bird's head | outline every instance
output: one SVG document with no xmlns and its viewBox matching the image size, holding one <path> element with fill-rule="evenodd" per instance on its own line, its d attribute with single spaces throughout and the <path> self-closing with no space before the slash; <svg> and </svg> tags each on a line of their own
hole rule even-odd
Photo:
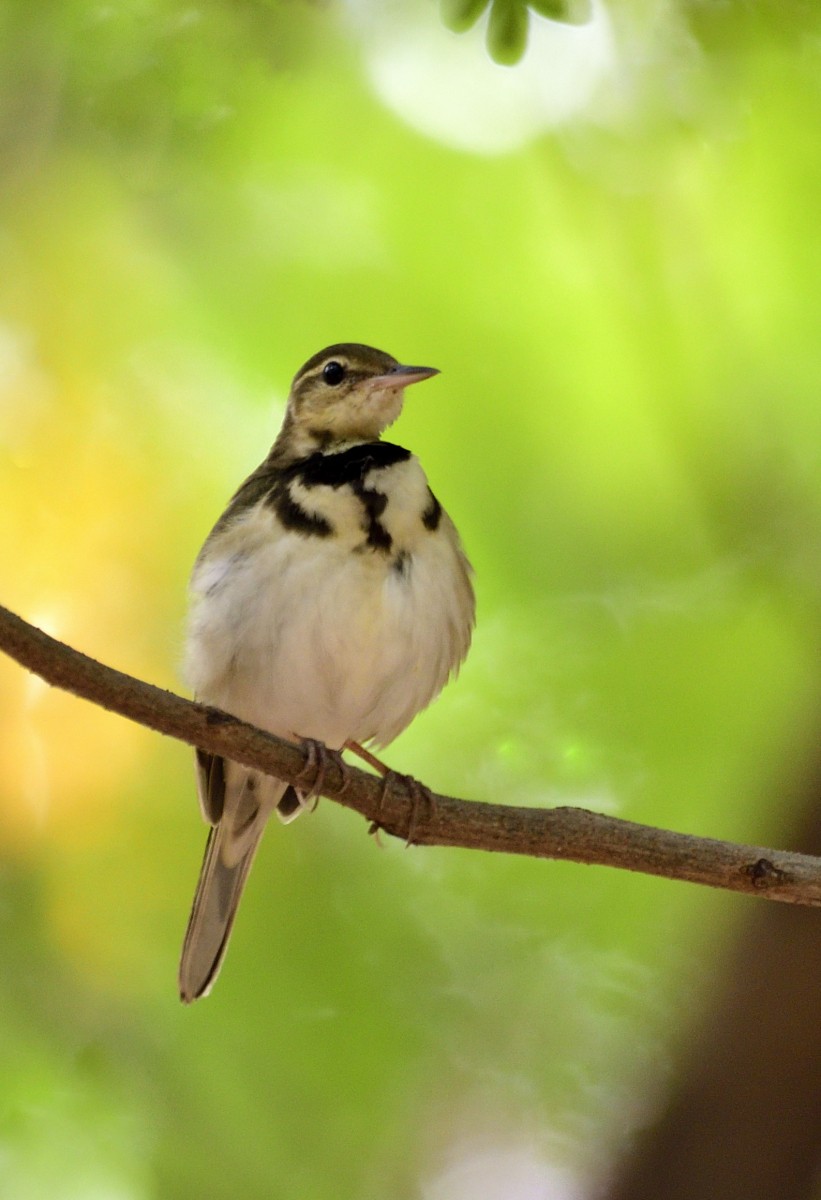
<svg viewBox="0 0 821 1200">
<path fill-rule="evenodd" d="M 336 442 L 376 439 L 397 418 L 401 410 L 406 386 L 429 378 L 438 373 L 436 368 L 402 365 L 388 354 L 363 344 L 347 343 L 328 346 L 308 360 L 294 377 L 289 396 L 286 421 L 291 437 L 300 442 L 310 442 L 321 447 Z"/>
</svg>

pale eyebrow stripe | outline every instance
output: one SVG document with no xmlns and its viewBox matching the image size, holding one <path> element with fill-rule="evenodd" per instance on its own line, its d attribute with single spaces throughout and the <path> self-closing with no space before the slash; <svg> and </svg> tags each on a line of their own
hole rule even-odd
<svg viewBox="0 0 821 1200">
<path fill-rule="evenodd" d="M 349 370 L 349 364 L 347 359 L 335 356 L 331 356 L 311 370 L 306 370 L 301 373 L 295 378 L 293 386 L 296 387 L 307 381 L 315 379 L 319 377 L 328 363 L 333 361 L 338 362 L 345 368 L 346 372 Z"/>
</svg>

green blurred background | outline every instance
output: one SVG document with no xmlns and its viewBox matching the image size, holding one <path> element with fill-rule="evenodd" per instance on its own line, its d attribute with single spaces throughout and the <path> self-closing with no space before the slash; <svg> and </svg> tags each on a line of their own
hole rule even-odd
<svg viewBox="0 0 821 1200">
<path fill-rule="evenodd" d="M 792 799 L 818 735 L 821 320 L 821 17 L 815 4 L 677 5 L 641 0 L 596 9 L 592 25 L 571 30 L 532 18 L 529 50 L 516 68 L 490 62 L 478 28 L 462 36 L 443 28 L 435 4 L 172 3 L 7 2 L 0 14 L 0 602 L 110 665 L 178 690 L 186 579 L 198 547 L 232 490 L 272 441 L 294 370 L 326 342 L 356 339 L 443 369 L 441 378 L 412 393 L 392 438 L 415 449 L 460 528 L 476 568 L 479 611 L 474 647 L 459 679 L 386 754 L 392 765 L 458 796 L 538 805 L 574 803 L 681 830 L 765 844 L 792 845 Z M 758 902 L 602 869 L 374 843 L 360 819 L 324 801 L 314 815 L 266 837 L 220 981 L 209 999 L 187 1010 L 176 1000 L 175 966 L 204 842 L 188 750 L 54 691 L 0 658 L 0 1194 L 19 1200 L 128 1200 L 282 1196 L 308 1200 L 575 1200 L 592 1194 L 674 1078 L 676 1055 L 697 1021 L 733 933 Z"/>
</svg>

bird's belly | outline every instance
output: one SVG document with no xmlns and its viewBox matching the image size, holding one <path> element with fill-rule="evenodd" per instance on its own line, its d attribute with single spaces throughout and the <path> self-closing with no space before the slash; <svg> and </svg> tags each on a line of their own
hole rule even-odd
<svg viewBox="0 0 821 1200">
<path fill-rule="evenodd" d="M 315 737 L 337 748 L 348 740 L 388 743 L 439 692 L 466 649 L 467 619 L 462 615 L 452 562 L 442 559 L 453 551 L 435 536 L 403 554 L 358 553 L 318 540 L 309 548 L 301 537 L 287 536 L 259 549 L 246 560 L 232 561 L 218 584 L 202 595 L 194 610 L 188 641 L 188 677 L 197 697 L 285 737 Z"/>
</svg>

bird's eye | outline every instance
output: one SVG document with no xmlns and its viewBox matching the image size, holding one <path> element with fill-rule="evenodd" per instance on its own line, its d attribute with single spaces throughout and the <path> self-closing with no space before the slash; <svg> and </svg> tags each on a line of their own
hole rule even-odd
<svg viewBox="0 0 821 1200">
<path fill-rule="evenodd" d="M 325 382 L 330 386 L 337 386 L 344 378 L 346 373 L 345 368 L 340 362 L 333 360 L 326 364 L 323 370 L 323 377 Z"/>
</svg>

